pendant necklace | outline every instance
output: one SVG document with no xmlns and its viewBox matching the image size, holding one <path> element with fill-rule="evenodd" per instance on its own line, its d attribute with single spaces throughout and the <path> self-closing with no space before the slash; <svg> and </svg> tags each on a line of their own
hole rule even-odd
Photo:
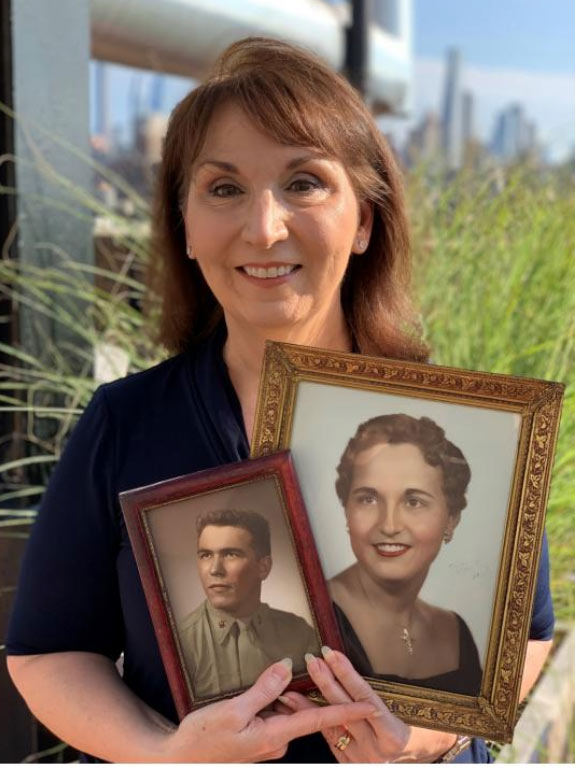
<svg viewBox="0 0 578 768">
<path fill-rule="evenodd" d="M 410 635 L 409 629 L 407 627 L 403 627 L 402 633 L 400 637 L 402 641 L 406 646 L 407 652 L 411 657 L 414 653 L 413 639 Z"/>
<path fill-rule="evenodd" d="M 411 620 L 412 618 L 410 614 L 410 620 L 407 626 L 401 625 L 401 633 L 398 638 L 404 643 L 409 656 L 414 656 L 414 638 L 410 635 Z M 367 593 L 363 582 L 359 579 L 362 595 L 371 603 L 372 601 Z"/>
<path fill-rule="evenodd" d="M 411 628 L 413 624 L 414 614 L 414 609 L 411 609 L 407 624 L 403 623 L 401 625 L 401 633 L 398 638 L 404 643 L 408 655 L 413 657 L 415 649 L 414 646 L 415 639 L 411 633 Z"/>
</svg>

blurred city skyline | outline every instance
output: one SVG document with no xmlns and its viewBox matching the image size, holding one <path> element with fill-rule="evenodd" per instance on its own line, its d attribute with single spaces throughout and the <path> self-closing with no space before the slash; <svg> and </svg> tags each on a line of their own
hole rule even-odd
<svg viewBox="0 0 578 768">
<path fill-rule="evenodd" d="M 380 119 L 379 124 L 402 154 L 411 136 L 429 113 L 442 117 L 446 72 L 447 49 L 457 48 L 461 56 L 461 84 L 472 98 L 471 131 L 474 138 L 484 144 L 491 145 L 495 137 L 501 113 L 520 107 L 533 127 L 542 159 L 551 162 L 564 161 L 572 154 L 574 143 L 574 8 L 569 0 L 550 0 L 546 6 L 541 0 L 470 0 L 466 3 L 461 0 L 413 0 L 413 68 L 411 110 L 408 115 Z M 167 76 L 107 63 L 107 109 L 110 135 L 117 145 L 130 145 L 134 140 L 135 116 L 155 111 L 166 113 L 189 91 L 195 81 L 175 76 Z M 98 133 L 95 85 L 97 67 L 91 62 L 91 133 Z"/>
</svg>

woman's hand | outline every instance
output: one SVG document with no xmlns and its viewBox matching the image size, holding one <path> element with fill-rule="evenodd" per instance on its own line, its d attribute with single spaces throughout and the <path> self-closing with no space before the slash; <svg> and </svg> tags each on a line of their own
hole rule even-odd
<svg viewBox="0 0 578 768">
<path fill-rule="evenodd" d="M 333 705 L 354 701 L 370 703 L 375 713 L 364 720 L 348 723 L 346 727 L 333 726 L 321 730 L 337 761 L 343 763 L 430 762 L 452 746 L 455 741 L 455 735 L 412 728 L 393 715 L 369 685 L 355 670 L 347 658 L 339 652 L 323 648 L 324 659 L 307 656 L 308 672 L 325 699 Z M 319 707 L 310 700 L 296 692 L 288 692 L 280 697 L 283 706 L 278 707 L 283 711 L 301 712 Z M 414 754 L 409 737 L 419 732 L 420 754 Z"/>
<path fill-rule="evenodd" d="M 357 722 L 370 717 L 376 710 L 375 701 L 354 701 L 350 698 L 345 702 L 326 707 L 301 707 L 281 713 L 264 712 L 282 693 L 291 679 L 291 666 L 283 660 L 266 669 L 252 687 L 240 695 L 228 700 L 209 705 L 186 716 L 177 728 L 166 739 L 166 762 L 256 762 L 279 758 L 284 755 L 291 740 L 317 731 L 342 733 L 344 729 L 343 722 L 352 728 Z"/>
</svg>

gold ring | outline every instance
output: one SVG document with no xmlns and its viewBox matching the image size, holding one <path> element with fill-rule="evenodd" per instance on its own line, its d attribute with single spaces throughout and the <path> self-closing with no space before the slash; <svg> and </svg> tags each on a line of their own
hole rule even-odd
<svg viewBox="0 0 578 768">
<path fill-rule="evenodd" d="M 351 734 L 346 730 L 339 738 L 334 745 L 335 748 L 341 751 L 345 751 L 350 743 L 352 739 Z"/>
</svg>

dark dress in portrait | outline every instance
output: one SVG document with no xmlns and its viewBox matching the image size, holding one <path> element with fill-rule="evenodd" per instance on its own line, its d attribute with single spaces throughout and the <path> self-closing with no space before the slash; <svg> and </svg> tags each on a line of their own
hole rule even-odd
<svg viewBox="0 0 578 768">
<path fill-rule="evenodd" d="M 374 672 L 366 653 L 355 631 L 346 615 L 338 605 L 334 603 L 333 605 L 339 628 L 345 644 L 347 654 L 357 671 L 362 675 L 395 683 L 401 683 L 448 691 L 461 694 L 477 695 L 480 688 L 482 672 L 477 646 L 469 628 L 460 616 L 455 613 L 459 627 L 459 665 L 456 669 L 440 674 L 425 678 L 408 679 L 395 675 L 381 675 Z"/>
<path fill-rule="evenodd" d="M 205 342 L 146 371 L 100 387 L 80 419 L 50 480 L 25 556 L 6 643 L 7 654 L 20 655 L 80 650 L 104 655 L 115 661 L 124 652 L 124 682 L 138 697 L 173 722 L 178 720 L 118 499 L 119 492 L 173 477 L 249 458 L 249 449 L 240 406 L 221 355 L 226 331 L 223 325 Z M 543 546 L 541 574 L 538 585 L 532 637 L 545 638 L 552 634 L 553 621 L 548 579 L 547 549 Z M 294 740 L 281 762 L 310 763 L 336 762 L 321 734 Z M 458 757 L 459 762 L 488 762 L 488 754 L 483 741 L 475 740 L 473 747 Z"/>
</svg>

